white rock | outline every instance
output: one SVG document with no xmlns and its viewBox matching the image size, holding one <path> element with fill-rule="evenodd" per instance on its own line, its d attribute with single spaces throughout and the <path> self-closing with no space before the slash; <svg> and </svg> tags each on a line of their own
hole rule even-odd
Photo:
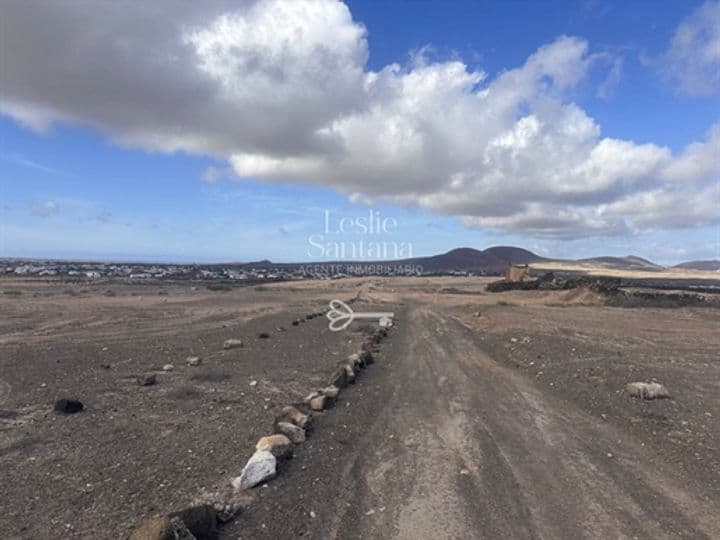
<svg viewBox="0 0 720 540">
<path fill-rule="evenodd" d="M 196 356 L 186 357 L 186 364 L 191 367 L 198 366 L 201 364 L 201 358 Z"/>
<path fill-rule="evenodd" d="M 162 369 L 167 372 L 172 371 L 174 368 L 173 364 L 165 364 Z"/>
<path fill-rule="evenodd" d="M 255 452 L 243 469 L 241 475 L 232 480 L 232 486 L 237 491 L 248 489 L 274 477 L 276 473 L 277 460 L 271 452 L 264 450 Z"/>
<path fill-rule="evenodd" d="M 388 328 L 392 327 L 393 323 L 392 318 L 388 317 L 382 317 L 379 322 L 380 327 L 383 328 Z"/>
<path fill-rule="evenodd" d="M 224 349 L 231 349 L 236 348 L 243 347 L 243 341 L 239 339 L 228 339 L 224 341 L 223 346 Z"/>
<path fill-rule="evenodd" d="M 645 399 L 667 398 L 671 396 L 668 391 L 662 384 L 655 383 L 633 382 L 635 383 L 630 383 L 626 386 L 626 390 L 630 396 Z"/>
</svg>

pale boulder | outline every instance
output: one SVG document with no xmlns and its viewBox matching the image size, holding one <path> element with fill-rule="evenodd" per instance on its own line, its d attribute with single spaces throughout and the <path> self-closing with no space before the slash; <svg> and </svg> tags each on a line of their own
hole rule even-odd
<svg viewBox="0 0 720 540">
<path fill-rule="evenodd" d="M 242 340 L 238 339 L 226 339 L 223 344 L 223 348 L 227 350 L 229 349 L 240 348 L 244 345 Z"/>
<path fill-rule="evenodd" d="M 670 396 L 669 392 L 663 385 L 656 383 L 634 382 L 626 385 L 626 390 L 629 395 L 637 398 L 650 400 L 654 399 L 669 398 Z"/>
<path fill-rule="evenodd" d="M 232 480 L 232 485 L 235 490 L 239 491 L 251 488 L 274 477 L 276 473 L 277 460 L 271 452 L 266 450 L 256 451 L 252 456 L 243 469 L 241 475 Z"/>
</svg>

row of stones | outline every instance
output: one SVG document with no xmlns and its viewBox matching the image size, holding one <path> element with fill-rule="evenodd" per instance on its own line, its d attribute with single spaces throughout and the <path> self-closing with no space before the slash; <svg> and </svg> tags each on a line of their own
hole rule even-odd
<svg viewBox="0 0 720 540">
<path fill-rule="evenodd" d="M 312 426 L 312 415 L 301 412 L 297 407 L 290 405 L 283 408 L 273 423 L 274 434 L 261 438 L 256 445 L 256 450 L 243 469 L 241 475 L 232 480 L 233 487 L 239 491 L 251 488 L 269 480 L 276 475 L 278 461 L 292 456 L 292 445 L 305 442 L 307 432 Z M 341 391 L 349 384 L 354 384 L 360 371 L 375 362 L 371 351 L 372 346 L 384 338 L 387 332 L 385 329 L 380 329 L 364 344 L 360 353 L 353 354 L 339 364 L 333 372 L 326 387 L 312 391 L 303 401 L 311 411 L 321 411 L 333 406 Z"/>
<path fill-rule="evenodd" d="M 216 538 L 218 524 L 226 523 L 235 518 L 242 506 L 237 495 L 270 480 L 276 476 L 279 463 L 291 458 L 293 454 L 293 446 L 303 443 L 313 424 L 312 412 L 303 412 L 295 405 L 287 405 L 273 421 L 273 434 L 263 437 L 257 442 L 254 453 L 248 461 L 239 476 L 230 480 L 231 494 L 217 493 L 205 494 L 184 510 L 143 520 L 130 535 L 130 540 L 166 540 L 181 539 L 186 540 Z M 341 391 L 350 384 L 354 384 L 360 371 L 374 363 L 373 350 L 387 335 L 387 328 L 380 328 L 367 338 L 359 353 L 353 354 L 336 366 L 324 388 L 314 390 L 303 399 L 303 406 L 312 411 L 322 411 L 333 406 Z"/>
</svg>

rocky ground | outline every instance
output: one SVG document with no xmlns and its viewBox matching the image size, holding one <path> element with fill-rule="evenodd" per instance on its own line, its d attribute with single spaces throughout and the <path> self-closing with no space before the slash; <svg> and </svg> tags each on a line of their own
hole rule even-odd
<svg viewBox="0 0 720 540">
<path fill-rule="evenodd" d="M 212 291 L 200 284 L 150 285 L 0 282 L 0 447 L 0 483 L 6 487 L 0 494 L 0 530 L 6 538 L 119 538 L 145 516 L 185 506 L 201 492 L 223 486 L 239 472 L 283 405 L 301 400 L 308 390 L 324 383 L 338 360 L 357 350 L 364 338 L 363 325 L 333 334 L 321 316 L 293 326 L 292 321 L 324 309 L 331 298 L 359 298 L 355 309 L 395 311 L 396 324 L 356 383 L 343 390 L 334 408 L 314 414 L 314 427 L 273 481 L 250 490 L 241 515 L 221 529 L 221 538 L 431 538 L 720 537 L 720 360 L 720 311 L 713 307 L 627 308 L 606 306 L 603 296 L 590 290 L 485 292 L 485 279 L 409 278 L 290 283 Z M 646 401 L 626 395 L 626 383 L 659 381 L 668 388 L 672 399 Z M 51 412 L 55 398 L 75 396 L 88 406 L 81 414 L 64 415 Z M 156 385 L 138 386 L 135 377 L 155 373 Z M 243 348 L 223 350 L 222 343 L 229 338 L 243 339 Z M 200 366 L 186 366 L 187 356 L 200 356 Z"/>
</svg>

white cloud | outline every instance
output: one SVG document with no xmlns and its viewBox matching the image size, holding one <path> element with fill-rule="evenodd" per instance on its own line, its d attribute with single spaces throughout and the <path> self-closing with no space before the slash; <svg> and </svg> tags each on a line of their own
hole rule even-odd
<svg viewBox="0 0 720 540">
<path fill-rule="evenodd" d="M 94 6 L 60 1 L 35 10 L 32 2 L 14 2 L 5 7 L 0 30 L 0 111 L 39 130 L 59 121 L 78 122 L 96 127 L 120 142 L 154 150 L 194 152 L 226 158 L 237 175 L 259 179 L 315 183 L 341 190 L 355 200 L 384 200 L 460 216 L 467 225 L 554 237 L 621 234 L 650 228 L 702 226 L 720 220 L 707 197 L 720 176 L 717 154 L 720 127 L 713 127 L 705 141 L 691 144 L 678 156 L 661 146 L 603 137 L 600 126 L 569 97 L 598 63 L 584 39 L 564 36 L 538 48 L 526 61 L 491 78 L 482 70 L 471 70 L 459 59 L 436 62 L 419 50 L 408 65 L 391 64 L 377 71 L 366 70 L 368 48 L 364 27 L 353 20 L 346 5 L 334 1 L 262 0 L 241 5 L 220 3 L 202 4 L 148 3 L 127 11 L 119 2 Z M 598 92 L 609 96 L 621 70 L 616 60 Z M 223 169 L 211 168 L 202 175 L 207 182 L 219 179 Z"/>
<path fill-rule="evenodd" d="M 334 2 L 268 0 L 241 4 L 232 1 L 177 4 L 169 0 L 128 5 L 123 2 L 92 4 L 70 0 L 14 2 L 4 6 L 0 24 L 0 110 L 37 130 L 46 130 L 56 121 L 77 122 L 96 127 L 124 144 L 164 151 L 180 150 L 224 157 L 239 150 L 276 153 L 329 152 L 336 143 L 319 132 L 328 122 L 363 102 L 363 68 L 367 55 L 364 27 L 354 23 L 346 5 Z"/>
<path fill-rule="evenodd" d="M 720 91 L 720 0 L 710 0 L 700 6 L 679 25 L 674 34 L 668 49 L 656 62 L 662 74 L 683 92 L 692 95 L 708 95 Z"/>
</svg>

